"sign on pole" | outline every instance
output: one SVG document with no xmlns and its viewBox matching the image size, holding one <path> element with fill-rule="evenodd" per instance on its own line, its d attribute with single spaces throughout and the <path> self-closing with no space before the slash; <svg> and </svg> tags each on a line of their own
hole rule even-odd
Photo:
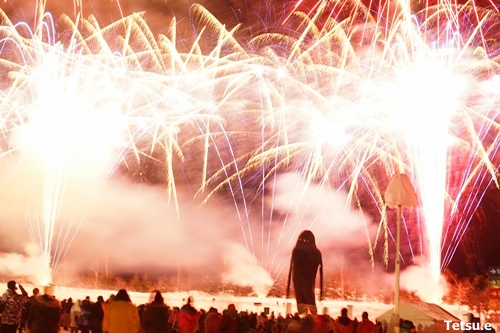
<svg viewBox="0 0 500 333">
<path fill-rule="evenodd" d="M 385 203 L 390 208 L 397 208 L 396 237 L 395 279 L 394 309 L 391 321 L 394 329 L 394 333 L 400 333 L 400 316 L 399 312 L 400 280 L 400 236 L 402 208 L 407 208 L 415 206 L 417 202 L 417 197 L 412 185 L 407 175 L 405 174 L 395 174 L 391 179 L 384 194 Z"/>
</svg>

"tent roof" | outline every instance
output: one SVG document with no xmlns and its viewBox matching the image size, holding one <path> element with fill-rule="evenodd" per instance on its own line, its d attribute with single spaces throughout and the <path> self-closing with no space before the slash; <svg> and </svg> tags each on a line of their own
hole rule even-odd
<svg viewBox="0 0 500 333">
<path fill-rule="evenodd" d="M 400 318 L 406 319 L 414 321 L 437 321 L 441 322 L 445 320 L 450 320 L 456 322 L 460 320 L 436 304 L 420 302 L 400 302 Z M 381 321 L 384 320 L 390 323 L 393 313 L 393 309 L 388 311 L 377 317 L 377 320 Z"/>
<path fill-rule="evenodd" d="M 427 314 L 435 320 L 441 321 L 448 320 L 455 321 L 459 321 L 459 319 L 441 307 L 436 304 L 430 303 L 419 302 L 417 303 L 408 303 L 420 311 Z"/>
</svg>

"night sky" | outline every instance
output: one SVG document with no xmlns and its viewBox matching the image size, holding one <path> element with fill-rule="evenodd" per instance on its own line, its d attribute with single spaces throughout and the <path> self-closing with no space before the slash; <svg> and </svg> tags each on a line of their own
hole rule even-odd
<svg viewBox="0 0 500 333">
<path fill-rule="evenodd" d="M 193 34 L 190 28 L 194 21 L 189 14 L 189 9 L 192 2 L 177 0 L 80 0 L 83 4 L 81 8 L 76 8 L 72 2 L 67 0 L 47 0 L 47 11 L 57 17 L 64 12 L 72 18 L 81 10 L 85 17 L 93 13 L 103 26 L 115 21 L 121 17 L 120 9 L 125 16 L 135 12 L 144 11 L 146 20 L 152 31 L 156 34 L 165 33 L 171 18 L 176 15 L 181 37 L 188 39 L 192 38 Z M 487 266 L 500 265 L 500 209 L 498 204 L 500 200 L 500 192 L 493 184 L 487 190 L 480 207 L 474 215 L 448 268 L 462 276 L 473 274 L 486 273 Z M 238 23 L 242 24 L 240 29 L 242 38 L 248 37 L 262 32 L 282 29 L 278 23 L 295 7 L 295 2 L 290 2 L 274 0 L 200 0 L 199 3 L 204 6 L 216 17 L 222 22 L 231 27 Z M 6 0 L 0 2 L 0 8 L 6 12 L 8 16 L 13 22 L 22 21 L 30 23 L 34 21 L 35 0 Z M 305 10 L 314 5 L 314 1 L 309 0 L 304 2 L 300 8 Z"/>
</svg>

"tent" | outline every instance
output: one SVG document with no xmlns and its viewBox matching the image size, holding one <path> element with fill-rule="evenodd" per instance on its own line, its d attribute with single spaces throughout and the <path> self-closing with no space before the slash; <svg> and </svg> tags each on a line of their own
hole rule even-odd
<svg viewBox="0 0 500 333">
<path fill-rule="evenodd" d="M 460 323 L 460 320 L 436 304 L 420 302 L 400 302 L 400 308 L 399 310 L 401 319 L 412 321 L 415 326 L 418 333 L 441 333 L 450 332 L 446 328 L 445 320 Z M 375 318 L 378 320 L 376 321 L 386 322 L 388 326 L 387 332 L 389 333 L 393 332 L 393 325 L 392 321 L 393 315 L 393 309 L 392 309 Z"/>
</svg>

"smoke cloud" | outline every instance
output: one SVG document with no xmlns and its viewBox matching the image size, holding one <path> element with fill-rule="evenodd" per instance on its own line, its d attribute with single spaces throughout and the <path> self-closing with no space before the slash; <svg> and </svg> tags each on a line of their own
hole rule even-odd
<svg viewBox="0 0 500 333">
<path fill-rule="evenodd" d="M 48 261 L 44 254 L 41 254 L 37 246 L 33 244 L 26 245 L 25 253 L 7 253 L 0 256 L 0 270 L 4 275 L 19 276 L 26 276 L 31 278 L 36 281 L 40 281 L 40 284 L 44 285 L 51 282 L 51 271 L 47 264 Z"/>
<path fill-rule="evenodd" d="M 426 302 L 437 303 L 441 302 L 442 298 L 448 291 L 448 285 L 445 278 L 441 276 L 437 279 L 431 274 L 431 270 L 424 264 L 420 264 L 409 267 L 401 273 L 401 287 L 410 292 L 414 292 L 421 299 Z M 420 261 L 418 258 L 416 261 Z"/>
<path fill-rule="evenodd" d="M 324 266 L 339 266 L 342 256 L 350 255 L 355 250 L 362 249 L 364 259 L 358 260 L 366 265 L 369 261 L 368 250 L 369 239 L 373 240 L 377 227 L 372 221 L 349 206 L 347 194 L 340 190 L 333 190 L 303 181 L 298 174 L 289 173 L 278 176 L 275 182 L 270 189 L 273 194 L 269 199 L 267 205 L 287 216 L 283 224 L 274 227 L 273 234 L 277 236 L 276 244 L 282 244 L 285 251 L 284 255 L 289 255 L 300 233 L 307 229 L 312 231 L 315 235 L 317 247 L 324 253 L 323 257 Z"/>
<path fill-rule="evenodd" d="M 25 153 L 2 158 L 0 173 L 0 222 L 1 226 L 0 239 L 0 269 L 11 276 L 24 276 L 39 284 L 51 280 L 47 276 L 47 249 L 51 253 L 56 275 L 68 270 L 76 273 L 89 268 L 99 270 L 110 269 L 117 273 L 149 272 L 153 274 L 184 268 L 211 267 L 221 265 L 222 281 L 242 286 L 251 286 L 257 294 L 265 294 L 273 284 L 273 279 L 287 273 L 291 252 L 301 231 L 309 229 L 315 234 L 317 246 L 323 253 L 324 268 L 328 271 L 339 271 L 342 265 L 368 274 L 371 270 L 368 253 L 368 239 L 373 239 L 377 227 L 364 216 L 349 207 L 346 193 L 304 182 L 299 175 L 291 173 L 278 176 L 266 190 L 265 207 L 283 218 L 264 221 L 250 214 L 247 221 L 238 216 L 233 203 L 221 202 L 216 197 L 203 207 L 187 190 L 177 189 L 177 202 L 171 198 L 165 188 L 133 183 L 121 176 L 108 177 L 112 164 L 107 162 L 99 167 L 88 168 L 89 163 L 74 163 L 61 174 L 44 172 L 41 157 Z M 43 221 L 51 218 L 55 221 L 49 242 L 43 237 L 46 226 Z M 59 182 L 48 182 L 47 175 L 58 178 Z M 51 193 L 49 202 L 43 196 Z"/>
<path fill-rule="evenodd" d="M 243 246 L 240 244 L 231 242 L 227 242 L 225 246 L 224 259 L 228 269 L 226 269 L 227 273 L 223 276 L 223 281 L 229 283 L 242 286 L 248 286 L 252 287 L 255 293 L 260 296 L 266 296 L 269 290 L 272 286 L 274 282 L 267 271 L 260 266 L 256 265 L 255 257 Z"/>
<path fill-rule="evenodd" d="M 39 155 L 24 153 L 2 159 L 0 196 L 1 250 L 4 254 L 0 265 L 11 275 L 30 276 L 35 282 L 40 283 L 39 273 L 46 260 L 45 254 L 50 251 L 56 273 L 71 270 L 77 272 L 83 269 L 104 269 L 104 265 L 116 272 L 148 271 L 152 272 L 171 271 L 180 267 L 202 267 L 220 263 L 220 257 L 225 261 L 225 281 L 244 286 L 252 285 L 259 290 L 272 286 L 272 277 L 280 276 L 288 267 L 290 254 L 299 233 L 305 229 L 311 229 L 316 235 L 318 246 L 326 253 L 331 249 L 335 250 L 333 254 L 325 257 L 325 265 L 338 260 L 339 252 L 358 246 L 366 248 L 367 224 L 358 214 L 346 208 L 346 195 L 303 183 L 297 175 L 287 174 L 278 177 L 271 190 L 268 205 L 288 216 L 285 220 L 271 223 L 262 230 L 266 223 L 252 217 L 242 222 L 232 204 L 218 202 L 216 197 L 206 206 L 201 206 L 188 191 L 177 190 L 177 204 L 164 188 L 132 183 L 120 176 L 107 178 L 112 165 L 106 163 L 97 168 L 95 162 L 91 171 L 86 163 L 71 162 L 71 167 L 59 173 L 45 171 Z M 35 244 L 40 251 L 25 252 L 29 245 Z M 49 239 L 45 239 L 45 230 L 53 226 Z M 50 226 L 43 222 L 51 219 L 55 222 Z M 252 274 L 240 274 L 248 271 L 250 266 Z M 250 231 L 242 232 L 246 226 Z"/>
<path fill-rule="evenodd" d="M 147 271 L 154 272 L 167 271 L 181 267 L 201 267 L 219 261 L 223 250 L 221 241 L 230 239 L 240 241 L 238 232 L 239 221 L 233 209 L 214 203 L 209 207 L 201 207 L 199 202 L 193 199 L 180 189 L 177 193 L 178 203 L 171 199 L 164 188 L 133 184 L 123 177 L 106 178 L 106 173 L 86 170 L 87 163 L 64 171 L 60 174 L 45 174 L 31 156 L 3 158 L 4 163 L 0 169 L 0 225 L 1 267 L 14 276 L 29 276 L 38 284 L 40 280 L 35 273 L 39 265 L 32 264 L 28 272 L 25 263 L 35 261 L 46 262 L 43 253 L 50 251 L 55 269 L 79 271 L 90 267 L 103 270 L 105 264 L 116 273 Z M 35 243 L 40 251 L 27 253 L 25 247 Z M 53 220 L 53 225 L 45 223 Z"/>
</svg>

